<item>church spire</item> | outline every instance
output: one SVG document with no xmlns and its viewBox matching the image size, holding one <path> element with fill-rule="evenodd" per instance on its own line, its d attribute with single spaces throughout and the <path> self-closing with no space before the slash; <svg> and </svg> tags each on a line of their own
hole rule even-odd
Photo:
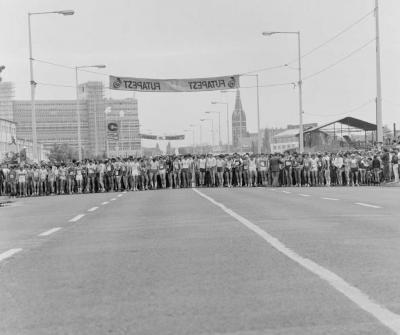
<svg viewBox="0 0 400 335">
<path fill-rule="evenodd" d="M 240 95 L 240 91 L 238 88 L 236 92 L 235 106 L 232 115 L 232 138 L 233 146 L 237 148 L 239 145 L 239 141 L 240 137 L 247 137 L 246 115 L 243 109 L 243 108 Z"/>
<path fill-rule="evenodd" d="M 238 88 L 236 92 L 235 105 L 235 111 L 242 111 L 243 109 L 240 95 L 240 91 Z"/>
</svg>

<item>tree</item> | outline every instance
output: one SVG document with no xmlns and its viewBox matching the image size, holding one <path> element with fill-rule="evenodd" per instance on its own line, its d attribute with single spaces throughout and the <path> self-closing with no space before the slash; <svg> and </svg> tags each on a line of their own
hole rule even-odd
<svg viewBox="0 0 400 335">
<path fill-rule="evenodd" d="M 0 67 L 0 73 L 1 75 L 1 73 L 5 68 L 4 64 L 3 66 L 2 64 Z M 2 81 L 2 77 L 0 76 L 0 83 Z"/>
<path fill-rule="evenodd" d="M 65 144 L 54 144 L 51 148 L 48 157 L 49 161 L 64 162 L 75 160 L 79 159 L 78 158 L 78 151 L 69 145 L 64 143 Z"/>
<path fill-rule="evenodd" d="M 264 131 L 264 135 L 262 145 L 262 151 L 265 153 L 271 153 L 271 136 L 272 138 L 271 130 L 267 128 Z"/>
</svg>

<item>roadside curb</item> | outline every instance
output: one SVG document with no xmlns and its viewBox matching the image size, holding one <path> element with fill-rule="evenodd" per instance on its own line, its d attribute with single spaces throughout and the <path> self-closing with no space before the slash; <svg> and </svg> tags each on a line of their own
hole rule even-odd
<svg viewBox="0 0 400 335">
<path fill-rule="evenodd" d="M 382 184 L 381 185 L 381 186 L 386 187 L 400 187 L 400 183 L 398 182 L 399 183 L 392 182 L 388 182 L 390 183 Z"/>
<path fill-rule="evenodd" d="M 0 196 L 0 207 L 5 206 L 5 205 L 10 203 L 12 202 L 10 197 L 6 196 Z"/>
</svg>

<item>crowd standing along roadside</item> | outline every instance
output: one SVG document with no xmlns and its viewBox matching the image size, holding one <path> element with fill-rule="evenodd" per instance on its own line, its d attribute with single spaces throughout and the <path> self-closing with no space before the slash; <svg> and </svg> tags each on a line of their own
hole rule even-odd
<svg viewBox="0 0 400 335">
<path fill-rule="evenodd" d="M 333 153 L 325 152 L 318 153 L 250 154 L 212 155 L 170 155 L 150 157 L 136 157 L 64 162 L 49 162 L 38 164 L 2 164 L 0 171 L 0 196 L 21 197 L 121 191 L 143 191 L 148 190 L 196 187 L 277 187 L 356 186 L 365 185 L 372 186 L 384 183 L 399 183 L 399 149 L 393 148 L 380 151 L 358 151 Z"/>
</svg>

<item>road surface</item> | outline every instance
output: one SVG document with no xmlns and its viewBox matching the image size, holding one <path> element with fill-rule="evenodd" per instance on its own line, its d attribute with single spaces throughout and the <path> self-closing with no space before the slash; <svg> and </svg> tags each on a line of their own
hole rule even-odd
<svg viewBox="0 0 400 335">
<path fill-rule="evenodd" d="M 105 334 L 183 334 L 287 335 L 300 334 L 400 334 L 400 237 L 399 188 L 360 187 L 344 188 L 285 188 L 189 189 L 47 197 L 17 200 L 13 206 L 0 208 L 0 334 L 8 335 Z"/>
</svg>

